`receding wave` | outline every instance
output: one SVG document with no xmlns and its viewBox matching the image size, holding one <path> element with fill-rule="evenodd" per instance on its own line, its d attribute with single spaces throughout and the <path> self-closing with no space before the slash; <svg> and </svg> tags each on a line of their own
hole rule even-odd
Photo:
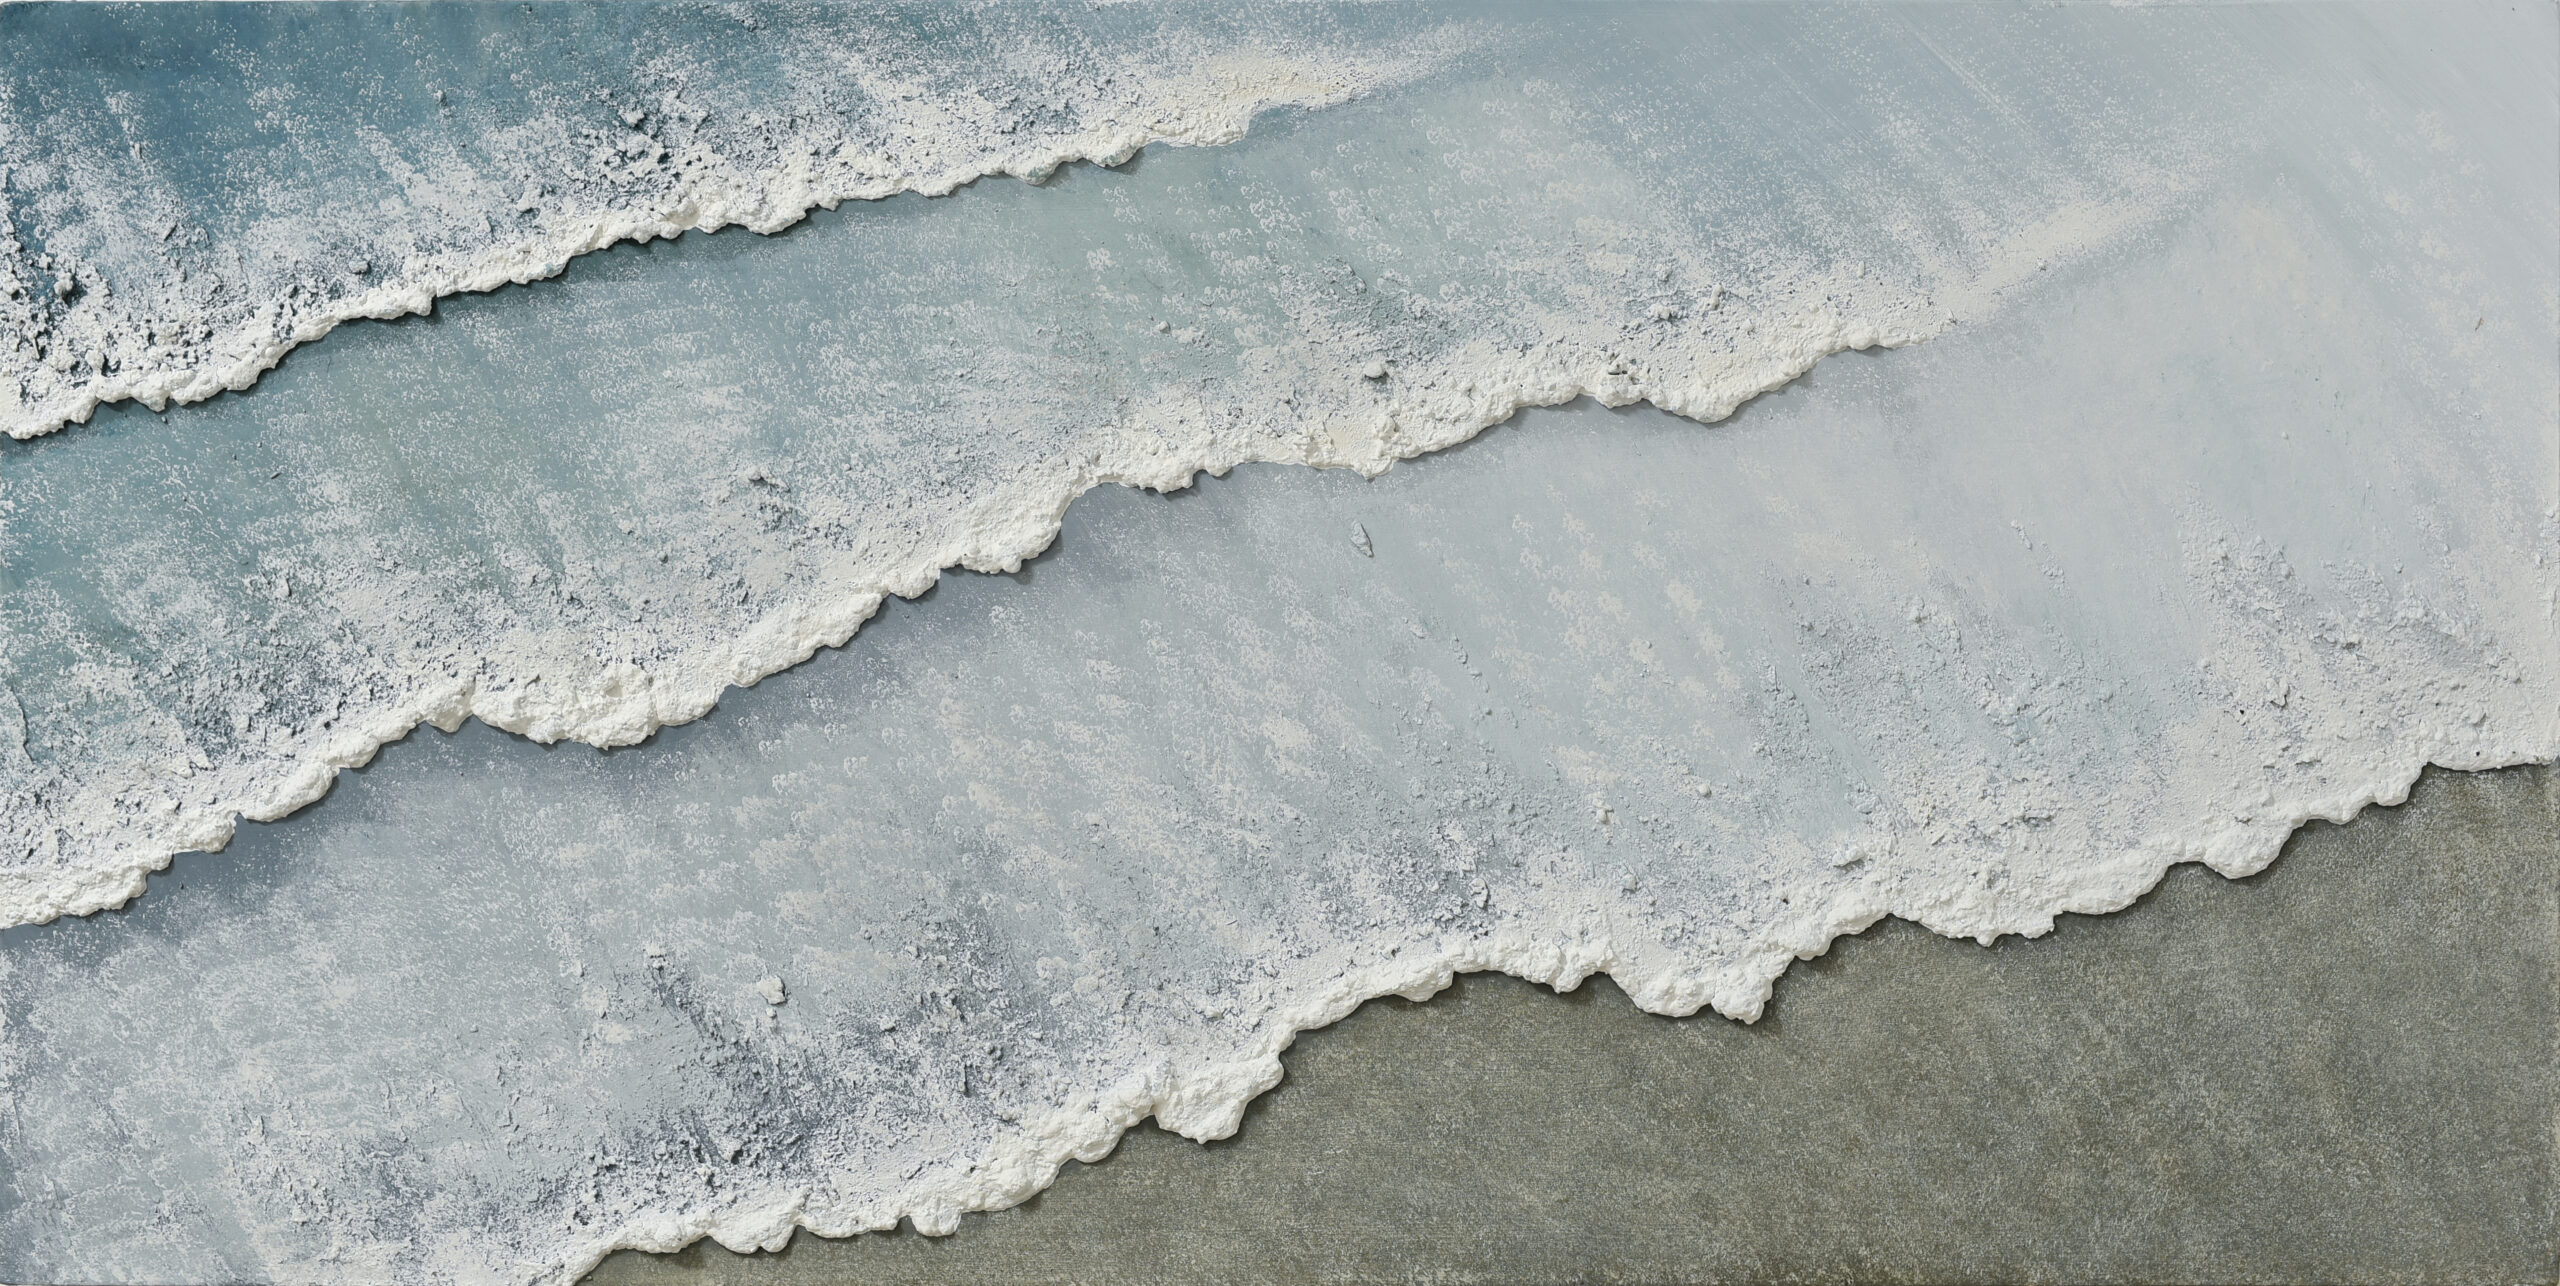
<svg viewBox="0 0 2560 1286">
<path fill-rule="evenodd" d="M 1797 215 L 1785 186 L 1716 184 L 1715 135 L 1682 141 L 1678 164 L 1558 106 L 1589 90 L 1537 85 L 1517 101 L 1487 92 L 1487 67 L 1450 55 L 1440 77 L 1287 129 L 1248 157 L 1206 153 L 926 206 L 866 206 L 770 251 L 784 281 L 719 272 L 737 251 L 684 253 L 660 271 L 637 249 L 525 297 L 314 349 L 308 374 L 159 424 L 128 410 L 110 440 L 53 439 L 23 451 L 11 487 L 20 504 L 56 517 L 11 533 L 23 587 L 4 608 L 23 727 L 0 855 L 0 922 L 28 922 L 120 904 L 175 852 L 221 846 L 236 822 L 290 814 L 412 727 L 476 718 L 538 740 L 626 746 L 852 634 L 886 597 L 923 592 L 945 568 L 1010 569 L 1046 546 L 1069 500 L 1106 481 L 1165 489 L 1254 460 L 1376 470 L 1464 439 L 1519 409 L 1589 396 L 1713 421 L 1835 351 L 1917 341 L 2054 264 L 2105 246 L 2175 210 L 2212 162 L 2183 119 L 2154 127 L 2154 166 L 2113 172 L 2100 162 L 2119 130 L 2102 119 L 1991 213 L 1953 184 L 1926 225 L 1862 186 L 1837 211 Z M 1197 140 L 1223 136 L 1280 94 L 1315 101 L 1388 81 L 1197 53 L 1183 75 L 1064 76 L 1136 93 Z M 945 181 L 1023 154 L 1001 112 L 899 134 Z M 800 218 L 818 191 L 804 166 L 783 165 L 749 204 L 771 223 Z M 1079 126 L 1076 137 L 1115 160 L 1141 136 Z M 1435 163 L 1418 171 L 1389 150 L 1437 135 Z M 183 454 L 184 471 L 137 473 L 133 451 Z M 730 106 L 741 129 L 772 117 Z M 873 172 L 849 160 L 833 183 Z"/>
<path fill-rule="evenodd" d="M 2547 139 L 2548 11 L 1697 8 L 1649 10 L 1643 39 L 1590 14 L 1470 16 L 1462 40 L 1431 10 L 1290 10 L 1227 34 L 1266 52 L 1303 27 L 1376 60 L 1351 89 L 1210 94 L 1226 122 L 1284 100 L 1226 146 L 1141 151 L 1134 165 L 850 205 L 781 237 L 683 237 L 588 253 L 555 279 L 332 335 L 236 396 L 160 416 L 127 404 L 12 447 L 0 475 L 7 861 L 0 883 L 0 1153 L 28 1199 L 0 1204 L 0 1267 L 63 1279 L 568 1282 L 612 1249 L 920 1227 L 1019 1201 L 1147 1116 L 1195 1138 L 1230 1132 L 1296 1032 L 1477 968 L 1566 985 L 1605 970 L 1652 1011 L 1757 1017 L 1787 964 L 1887 915 L 1986 940 L 2125 905 L 2179 861 L 2255 871 L 2302 821 L 2396 801 L 2427 763 L 2475 769 L 2560 755 L 2553 578 L 2560 217 Z M 1166 68 L 1149 10 L 1070 17 L 1067 60 L 1013 63 L 1040 103 L 1072 100 L 1105 48 Z M 2424 45 L 2460 67 L 2468 108 L 2403 135 L 2373 109 L 2444 67 L 2378 56 Z M 916 23 L 921 64 L 1021 35 L 999 9 Z M 124 902 L 174 851 L 224 843 L 119 915 L 26 923 Z M 492 725 L 400 744 L 321 806 L 269 827 L 419 723 Z M 952 156 L 996 156 L 1004 120 L 969 118 Z"/>
<path fill-rule="evenodd" d="M 13 76 L 0 87 L 0 138 L 11 139 L 0 197 L 0 313 L 20 340 L 0 362 L 0 429 L 21 440 L 87 420 L 99 405 L 133 399 L 155 410 L 249 387 L 293 349 L 349 321 L 427 313 L 438 298 L 555 276 L 572 258 L 614 244 L 738 226 L 772 234 L 819 208 L 907 193 L 938 195 L 995 174 L 1039 181 L 1072 161 L 1117 165 L 1147 143 L 1216 144 L 1237 138 L 1259 110 L 1327 105 L 1416 74 L 1464 45 L 1460 30 L 1418 20 L 1328 41 L 1321 22 L 1284 33 L 1159 12 L 1128 22 L 1063 21 L 1054 11 L 1020 9 L 1008 21 L 954 22 L 919 6 L 738 11 L 570 6 L 500 23 L 460 7 L 398 16 L 229 13 L 182 7 L 97 29 L 69 15 L 20 11 L 7 37 Z M 102 58 L 100 41 L 141 57 Z"/>
</svg>

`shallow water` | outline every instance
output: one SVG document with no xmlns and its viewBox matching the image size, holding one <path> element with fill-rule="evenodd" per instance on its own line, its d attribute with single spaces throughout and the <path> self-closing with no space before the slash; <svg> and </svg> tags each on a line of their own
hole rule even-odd
<svg viewBox="0 0 2560 1286">
<path fill-rule="evenodd" d="M 1462 46 L 1426 78 L 1322 111 L 1270 117 L 1244 147 L 1159 150 L 1126 173 L 1080 168 L 1046 188 L 994 182 L 945 198 L 859 202 L 784 238 L 698 237 L 588 257 L 558 283 L 449 302 L 439 317 L 334 334 L 240 395 L 161 418 L 131 403 L 11 453 L 9 503 L 45 518 L 7 529 L 9 684 L 25 726 L 0 864 L 0 920 L 32 921 L 118 903 L 170 852 L 219 845 L 234 815 L 281 817 L 410 726 L 473 716 L 534 737 L 622 745 L 851 633 L 886 593 L 916 593 L 944 566 L 1004 567 L 1041 548 L 1068 498 L 1103 481 L 1169 486 L 1252 459 L 1376 468 L 1461 439 L 1523 404 L 1641 398 L 1707 420 L 1837 349 L 1912 340 L 1995 305 L 2000 283 L 2165 218 L 2232 157 L 2209 111 L 2276 100 L 2216 23 L 2104 40 L 2081 19 L 1953 10 L 1923 30 L 1839 10 L 1647 11 L 1682 39 L 1629 42 L 1627 23 L 1479 15 L 1453 28 L 1395 9 L 1372 18 L 1382 49 L 1419 24 Z M 1984 150 L 1974 92 L 1952 66 L 2075 86 L 2040 109 L 2041 128 Z M 1860 68 L 1810 56 L 1879 24 L 1900 57 Z M 324 171 L 303 180 L 325 197 L 353 181 Z"/>
<path fill-rule="evenodd" d="M 137 407 L 13 448 L 7 680 L 27 715 L 10 824 L 33 837 L 17 889 L 78 869 L 124 878 L 180 832 L 131 820 L 282 810 L 419 717 L 633 742 L 609 753 L 509 733 L 417 731 L 302 814 L 182 859 L 124 911 L 22 926 L 0 937 L 0 1268 L 15 1279 L 510 1280 L 571 1275 L 614 1246 L 949 1226 L 1148 1116 L 1205 1137 L 1228 1129 L 1296 1031 L 1477 967 L 1545 981 L 1610 971 L 1642 1005 L 1754 1015 L 1798 955 L 1892 913 L 1965 936 L 2123 906 L 2171 863 L 2260 867 L 2300 820 L 2397 798 L 2426 762 L 2484 768 L 2560 751 L 2550 60 L 2486 9 L 2436 33 L 2475 42 L 2467 90 L 2426 59 L 2340 80 L 2333 61 L 2397 46 L 2400 11 L 1679 10 L 1688 26 L 1486 36 L 1439 72 L 1125 168 L 854 205 L 775 239 L 727 234 L 606 252 L 428 319 L 357 326 L 300 351 L 248 393 L 156 415 Z M 1710 417 L 1858 340 L 1929 342 L 1829 361 L 1713 426 L 1584 400 L 1455 445 L 1514 407 L 1592 394 Z M 2294 51 L 2292 78 L 2251 79 L 2269 49 Z M 1160 496 L 1102 481 L 1170 483 L 1241 467 Z"/>
</svg>

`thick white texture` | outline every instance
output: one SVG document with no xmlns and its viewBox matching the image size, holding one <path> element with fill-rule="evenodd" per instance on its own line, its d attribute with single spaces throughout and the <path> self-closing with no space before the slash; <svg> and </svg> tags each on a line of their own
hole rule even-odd
<svg viewBox="0 0 2560 1286">
<path fill-rule="evenodd" d="M 991 31 L 953 48 L 894 32 L 854 11 L 749 18 L 727 41 L 770 48 L 800 85 L 696 85 L 727 70 L 675 38 L 643 39 L 625 78 L 583 101 L 566 67 L 535 67 L 561 83 L 470 115 L 474 149 L 452 150 L 425 128 L 387 139 L 371 121 L 357 131 L 397 182 L 368 190 L 295 174 L 291 157 L 261 157 L 267 183 L 310 190 L 267 199 L 274 213 L 218 232 L 197 225 L 187 192 L 133 140 L 151 120 L 103 95 L 125 122 L 49 117 L 62 104 L 33 85 L 0 84 L 0 167 L 37 198 L 15 221 L 0 201 L 0 308 L 17 340 L 0 359 L 0 431 L 22 440 L 88 421 L 99 406 L 133 399 L 156 410 L 248 388 L 292 351 L 351 321 L 426 314 L 440 298 L 554 277 L 575 257 L 622 243 L 732 227 L 776 234 L 818 209 L 906 193 L 941 195 L 991 175 L 1040 181 L 1070 162 L 1118 165 L 1148 143 L 1215 145 L 1238 139 L 1255 113 L 1275 106 L 1320 107 L 1416 74 L 1464 43 L 1457 30 L 1396 31 L 1368 49 L 1260 25 L 1247 34 L 1200 31 L 1177 15 L 1139 28 L 1125 46 L 1056 51 L 1057 31 Z M 303 149 L 346 147 L 338 104 L 321 99 L 305 109 L 322 117 L 282 128 Z M 485 78 L 497 98 L 508 63 L 488 59 L 416 72 Z M 121 122 L 133 165 L 104 151 L 102 134 Z M 252 97 L 293 103 L 297 86 L 278 76 Z M 451 112 L 453 90 L 403 87 Z M 182 130 L 148 150 L 202 145 Z M 19 234 L 41 229 L 41 250 Z"/>
<path fill-rule="evenodd" d="M 2398 798 L 2425 762 L 2481 768 L 2560 752 L 2552 556 L 2560 523 L 2551 16 L 2325 9 L 2149 12 L 1931 10 L 1914 32 L 1860 13 L 1872 61 L 1835 72 L 1784 58 L 1837 19 L 1754 9 L 1695 63 L 1650 63 L 1546 31 L 1522 59 L 1263 127 L 1235 147 L 866 211 L 771 241 L 690 238 L 407 329 L 352 329 L 181 433 L 138 415 L 39 443 L 8 483 L 27 586 L 9 608 L 32 762 L 121 763 L 100 709 L 149 708 L 264 789 L 324 725 L 431 696 L 538 735 L 633 736 L 817 645 L 954 563 L 1021 570 L 1028 584 L 959 576 L 827 655 L 627 754 L 538 750 L 486 728 L 404 744 L 329 803 L 199 861 L 120 915 L 17 928 L 0 948 L 0 1149 L 22 1199 L 0 1216 L 13 1276 L 564 1281 L 614 1246 L 764 1245 L 1013 1203 L 1147 1114 L 1200 1138 L 1229 1131 L 1296 1031 L 1477 967 L 1565 984 L 1605 968 L 1649 1009 L 1755 1015 L 1786 964 L 1887 913 L 1984 939 L 2122 905 L 2177 861 L 2255 870 L 2298 822 Z M 1384 473 L 1519 406 L 1586 395 L 1716 417 L 1841 347 L 1933 342 L 1821 366 L 1718 428 L 1582 406 Z M 1341 465 L 1360 475 L 1266 468 L 1162 500 L 1100 481 L 1168 487 L 1249 459 Z M 164 655 L 188 679 L 269 664 L 275 684 L 150 688 Z M 68 497 L 114 498 L 120 525 L 83 527 Z M 179 797 L 181 816 L 227 817 L 232 796 Z M 1821 181 L 1757 183 L 1799 154 Z M 417 416 L 377 432 L 375 395 Z"/>
<path fill-rule="evenodd" d="M 13 563 L 38 570 L 5 614 L 23 754 L 0 739 L 10 804 L 0 822 L 0 924 L 119 906 L 175 852 L 222 847 L 237 821 L 285 817 L 421 722 L 449 730 L 468 717 L 539 740 L 623 746 L 707 712 L 721 694 L 844 643 L 887 597 L 920 594 L 947 568 L 1010 569 L 1046 547 L 1068 502 L 1103 482 L 1166 489 L 1254 460 L 1375 471 L 1463 440 L 1520 409 L 1590 396 L 1713 421 L 1833 352 L 1924 338 L 2051 266 L 2162 218 L 2228 157 L 2201 145 L 2188 109 L 2129 124 L 2110 116 L 2102 78 L 2073 128 L 1994 209 L 1947 175 L 1921 198 L 1850 182 L 1840 209 L 1801 217 L 1761 174 L 1722 169 L 1723 148 L 1785 133 L 1784 121 L 1748 115 L 1713 135 L 1626 91 L 1509 82 L 1510 68 L 1460 63 L 1354 124 L 1325 126 L 1175 194 L 1142 175 L 1085 178 L 1081 192 L 972 194 L 968 215 L 901 211 L 846 252 L 795 248 L 804 335 L 718 276 L 681 326 L 643 339 L 684 288 L 576 290 L 403 344 L 383 336 L 353 365 L 149 429 L 192 461 L 159 484 L 122 459 L 123 443 L 48 442 L 7 479 L 0 501 L 46 517 L 17 531 Z M 1301 62 L 1225 53 L 1184 75 L 1133 77 L 1153 135 L 1112 129 L 1044 142 L 1039 167 L 1076 154 L 1119 160 L 1143 137 L 1225 139 L 1271 101 L 1317 102 L 1417 75 L 1453 38 L 1433 33 L 1392 60 Z M 579 247 L 757 211 L 756 227 L 788 225 L 822 196 L 945 188 L 998 163 L 970 120 L 900 130 L 901 153 L 937 159 L 876 189 L 781 169 L 751 200 L 702 197 L 570 228 Z M 1832 150 L 1919 165 L 1943 142 L 1842 136 Z M 1169 258 L 1153 225 L 1187 205 L 1212 223 Z M 434 280 L 481 287 L 560 259 L 501 252 L 501 275 Z M 446 489 L 470 494 L 471 518 L 425 512 Z M 643 321 L 630 343 L 561 349 L 561 336 L 612 336 Z M 1440 211 L 1425 236 L 1394 227 L 1417 206 Z M 1620 121 L 1667 138 L 1631 144 Z"/>
</svg>

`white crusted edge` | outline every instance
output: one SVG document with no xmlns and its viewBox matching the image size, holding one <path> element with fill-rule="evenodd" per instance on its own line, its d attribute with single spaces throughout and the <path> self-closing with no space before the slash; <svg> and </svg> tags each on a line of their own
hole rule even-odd
<svg viewBox="0 0 2560 1286">
<path fill-rule="evenodd" d="M 1718 967 L 1699 967 L 1597 936 L 1501 931 L 1485 937 L 1443 943 L 1347 974 L 1260 1022 L 1256 1042 L 1230 1061 L 1145 1067 L 1100 1090 L 1090 1108 L 1061 1110 L 1023 1122 L 1016 1147 L 915 1180 L 886 1202 L 853 1216 L 811 1212 L 802 1193 L 771 1192 L 718 1210 L 637 1221 L 580 1245 L 535 1280 L 570 1286 L 619 1249 L 667 1254 L 708 1236 L 736 1253 L 781 1250 L 799 1228 L 830 1239 L 888 1230 L 904 1219 L 928 1237 L 956 1233 L 963 1214 L 1010 1209 L 1052 1185 L 1067 1160 L 1095 1163 L 1110 1155 L 1125 1132 L 1152 1117 L 1164 1129 L 1201 1142 L 1233 1136 L 1249 1104 L 1283 1080 L 1282 1055 L 1301 1033 L 1330 1026 L 1370 1000 L 1392 995 L 1428 1001 L 1464 973 L 1499 972 L 1568 993 L 1596 974 L 1608 974 L 1644 1012 L 1685 1018 L 1705 1008 L 1746 1024 L 1758 1020 L 1784 971 L 1891 916 L 1906 919 L 1949 938 L 2041 937 L 2062 914 L 2104 915 L 2130 907 L 2178 865 L 2198 862 L 2233 880 L 2269 867 L 2296 829 L 2315 820 L 2345 824 L 2371 805 L 2398 806 L 2430 765 L 2469 771 L 2560 762 L 2560 743 L 2506 753 L 2442 748 L 2412 754 L 2364 788 L 2242 825 L 2191 826 L 2084 869 L 2088 879 L 2068 893 L 2004 908 L 1964 892 L 1930 897 L 1893 896 L 1878 882 L 1852 887 L 1772 928 Z"/>
<path fill-rule="evenodd" d="M 823 168 L 802 156 L 767 174 L 740 174 L 698 144 L 676 155 L 685 180 L 654 210 L 600 212 L 562 219 L 529 239 L 468 257 L 429 259 L 409 265 L 403 280 L 351 295 L 306 318 L 286 337 L 258 341 L 235 336 L 231 351 L 210 368 L 145 371 L 85 382 L 76 389 L 24 403 L 0 383 L 0 431 L 23 441 L 88 421 L 100 406 L 131 400 L 157 411 L 249 388 L 299 346 L 319 340 L 344 323 L 428 314 L 440 297 L 489 291 L 557 276 L 576 257 L 621 244 L 739 226 L 765 236 L 793 227 L 817 209 L 908 194 L 942 196 L 986 177 L 1013 176 L 1038 184 L 1062 166 L 1085 161 L 1116 167 L 1151 143 L 1212 147 L 1241 139 L 1258 113 L 1277 107 L 1321 108 L 1340 104 L 1412 72 L 1411 59 L 1317 67 L 1267 53 L 1238 53 L 1207 59 L 1195 73 L 1166 80 L 1147 120 L 1111 122 L 1034 146 L 974 154 L 924 170 L 877 176 L 842 165 Z"/>
</svg>

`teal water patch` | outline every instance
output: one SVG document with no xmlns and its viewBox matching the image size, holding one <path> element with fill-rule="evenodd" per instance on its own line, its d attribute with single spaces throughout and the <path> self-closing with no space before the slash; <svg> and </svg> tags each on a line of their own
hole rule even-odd
<svg viewBox="0 0 2560 1286">
<path fill-rule="evenodd" d="M 0 55 L 13 71 L 0 93 L 0 308 L 17 340 L 0 358 L 0 429 L 22 438 L 86 419 L 100 401 L 193 401 L 251 382 L 286 350 L 349 318 L 420 312 L 437 296 L 554 274 L 567 258 L 620 240 L 737 223 L 772 231 L 820 205 L 951 186 L 991 173 L 1043 174 L 1065 160 L 1117 155 L 1150 140 L 1221 142 L 1263 105 L 1326 103 L 1383 82 L 1399 62 L 1428 61 L 1448 10 L 1301 7 L 1286 18 L 1168 6 L 1015 5 L 993 14 L 911 3 L 749 8 L 590 3 L 523 6 L 189 4 L 170 8 L 38 4 L 13 7 L 0 26 Z"/>
</svg>

